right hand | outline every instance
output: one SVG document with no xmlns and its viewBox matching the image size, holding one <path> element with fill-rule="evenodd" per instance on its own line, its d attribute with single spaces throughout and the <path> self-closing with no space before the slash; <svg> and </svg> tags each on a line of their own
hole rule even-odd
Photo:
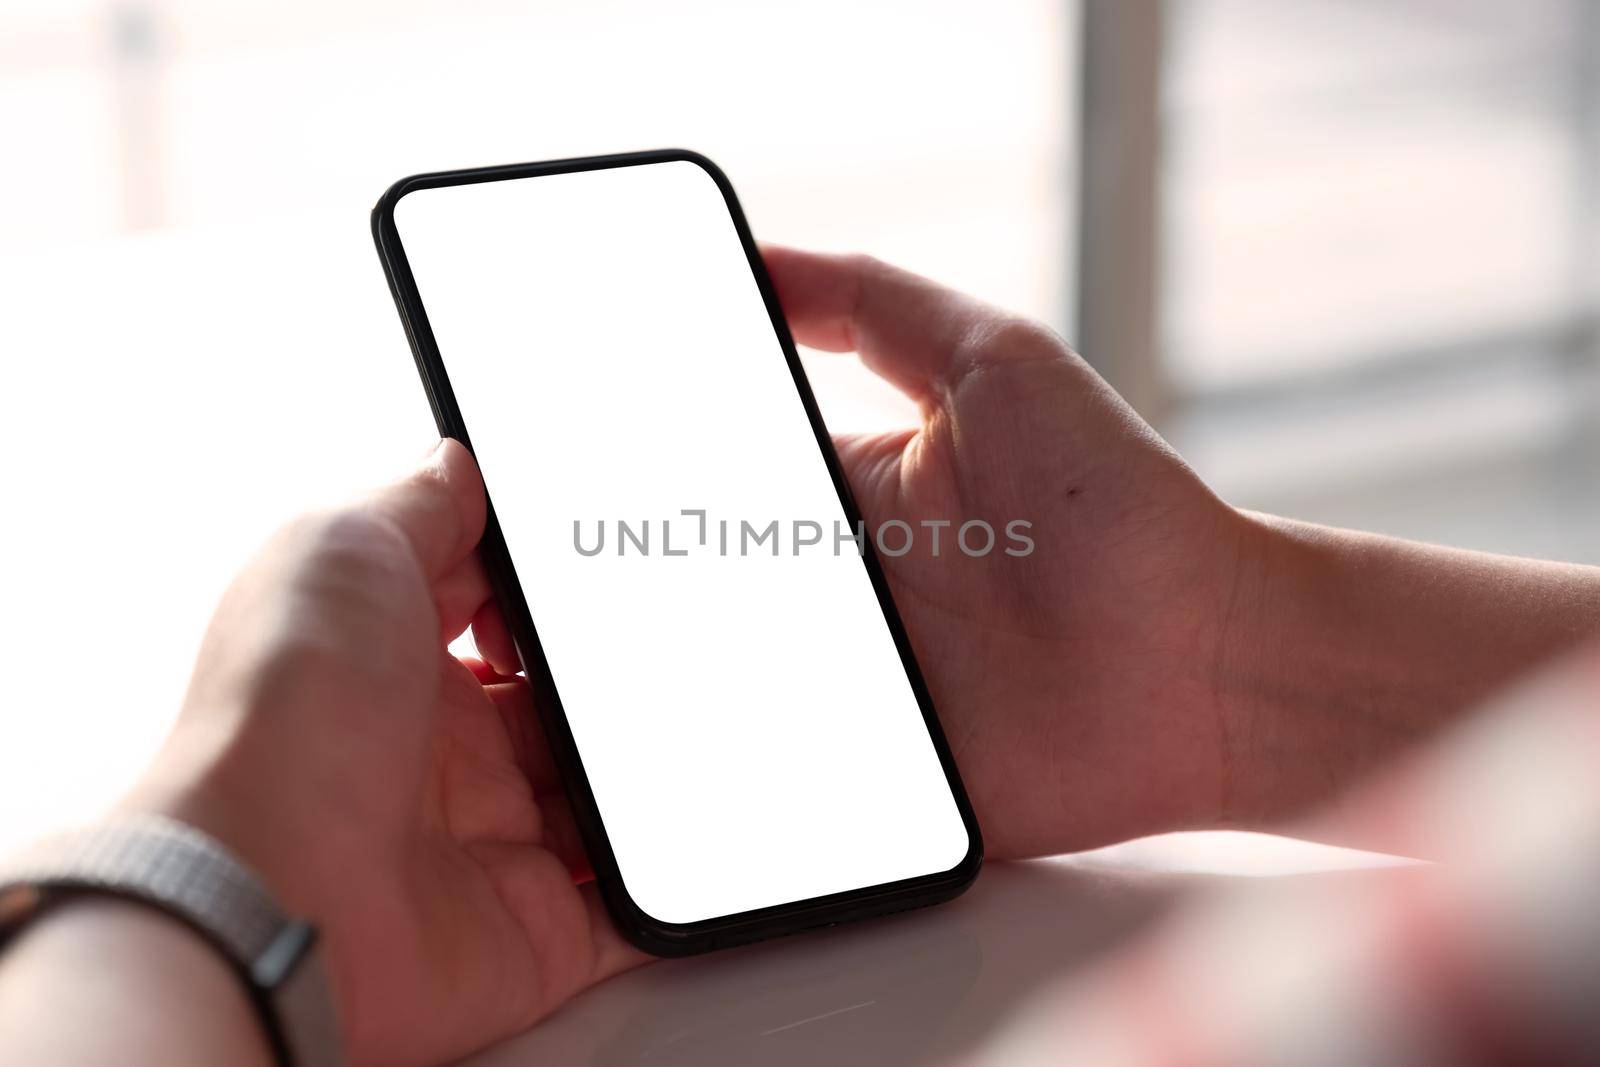
<svg viewBox="0 0 1600 1067">
<path fill-rule="evenodd" d="M 993 857 L 1051 854 L 1160 831 L 1232 822 L 1231 721 L 1221 693 L 1226 625 L 1234 611 L 1235 574 L 1259 527 L 1218 499 L 1168 445 L 1062 340 L 1043 327 L 867 257 L 822 255 L 768 246 L 762 250 L 797 342 L 816 349 L 857 352 L 866 365 L 920 404 L 921 426 L 889 433 L 840 437 L 837 446 L 870 532 L 888 519 L 901 519 L 917 531 L 916 547 L 901 558 L 880 555 Z M 985 519 L 999 534 L 999 547 L 981 559 L 965 556 L 954 544 L 955 529 L 969 519 Z M 1021 558 L 1004 554 L 1006 523 L 1029 520 L 1035 551 Z M 933 558 L 923 520 L 950 520 Z"/>
</svg>

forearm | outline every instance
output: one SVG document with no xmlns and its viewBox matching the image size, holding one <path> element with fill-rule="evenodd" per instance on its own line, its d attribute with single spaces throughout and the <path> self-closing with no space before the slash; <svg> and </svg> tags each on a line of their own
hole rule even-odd
<svg viewBox="0 0 1600 1067">
<path fill-rule="evenodd" d="M 1229 821 L 1241 826 L 1272 826 L 1329 800 L 1522 673 L 1600 631 L 1600 569 L 1496 556 L 1299 523 L 1267 516 L 1247 515 L 1240 569 L 1224 629 L 1224 650 L 1219 660 L 1219 690 L 1228 713 Z"/>
<path fill-rule="evenodd" d="M 242 983 L 219 955 L 180 923 L 144 906 L 111 899 L 86 898 L 66 904 L 27 927 L 0 957 L 0 1062 L 75 1065 L 121 1064 L 130 1067 L 178 1067 L 223 1064 L 251 1067 L 270 1063 L 263 1031 L 247 999 Z"/>
</svg>

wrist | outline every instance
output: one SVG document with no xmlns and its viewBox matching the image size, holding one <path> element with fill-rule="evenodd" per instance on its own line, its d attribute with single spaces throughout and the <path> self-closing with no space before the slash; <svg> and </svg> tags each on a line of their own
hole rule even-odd
<svg viewBox="0 0 1600 1067">
<path fill-rule="evenodd" d="M 231 744 L 211 753 L 186 735 L 181 725 L 138 784 L 117 806 L 124 812 L 161 814 L 202 831 L 229 849 L 260 878 L 275 899 L 288 911 L 323 926 L 336 901 L 333 854 L 343 847 L 338 840 L 349 820 L 338 811 L 336 798 L 318 795 L 295 782 L 293 753 L 262 752 L 260 744 Z M 308 809 L 308 801 L 320 808 L 321 818 Z"/>
<path fill-rule="evenodd" d="M 247 998 L 224 961 L 209 945 L 179 922 L 141 904 L 108 897 L 85 897 L 64 902 L 28 926 L 0 957 L 0 1061 L 37 1063 L 270 1064 L 269 1049 Z"/>
<path fill-rule="evenodd" d="M 1379 682 L 1361 646 L 1365 630 L 1344 599 L 1363 579 L 1365 550 L 1359 536 L 1238 510 L 1238 553 L 1219 633 L 1215 687 L 1223 744 L 1224 789 L 1221 811 L 1223 825 L 1249 829 L 1266 829 L 1311 807 L 1342 786 L 1375 745 L 1363 707 Z"/>
<path fill-rule="evenodd" d="M 1220 632 L 1215 685 L 1230 785 L 1223 818 L 1230 825 L 1269 828 L 1330 800 L 1372 770 L 1429 736 L 1527 670 L 1600 629 L 1600 570 L 1469 552 L 1241 512 L 1241 550 Z"/>
<path fill-rule="evenodd" d="M 325 751 L 312 750 L 300 731 L 282 729 L 281 717 L 267 712 L 234 715 L 214 708 L 210 714 L 181 721 L 142 779 L 117 805 L 122 812 L 165 815 L 216 839 L 255 874 L 281 909 L 317 928 L 317 945 L 331 993 L 348 1038 L 354 991 L 369 954 L 350 932 L 373 902 L 351 891 L 353 869 L 376 869 L 375 835 L 360 832 L 372 822 L 342 786 L 337 767 L 329 766 Z"/>
</svg>

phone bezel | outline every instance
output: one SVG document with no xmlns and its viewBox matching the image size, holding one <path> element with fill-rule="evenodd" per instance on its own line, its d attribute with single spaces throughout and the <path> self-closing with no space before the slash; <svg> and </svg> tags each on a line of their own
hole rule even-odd
<svg viewBox="0 0 1600 1067">
<path fill-rule="evenodd" d="M 976 878 L 983 859 L 981 833 L 870 536 L 862 539 L 863 560 L 968 835 L 968 852 L 954 868 L 921 876 L 685 924 L 663 922 L 646 913 L 628 894 L 494 511 L 491 495 L 480 551 L 497 599 L 505 613 L 602 898 L 622 934 L 641 949 L 659 956 L 683 956 L 843 922 L 942 902 L 961 894 Z M 440 433 L 473 448 L 394 222 L 394 208 L 405 195 L 421 189 L 680 161 L 700 166 L 713 180 L 723 196 L 824 459 L 852 529 L 862 519 L 804 371 L 774 289 L 729 180 L 717 166 L 701 154 L 685 149 L 657 150 L 411 175 L 391 185 L 374 207 L 371 220 L 375 243 Z"/>
</svg>

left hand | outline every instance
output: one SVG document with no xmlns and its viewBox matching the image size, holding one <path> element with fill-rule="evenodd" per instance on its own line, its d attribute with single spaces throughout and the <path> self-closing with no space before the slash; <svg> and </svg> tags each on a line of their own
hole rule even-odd
<svg viewBox="0 0 1600 1067">
<path fill-rule="evenodd" d="M 462 446 L 447 439 L 413 473 L 352 506 L 307 517 L 281 531 L 231 585 L 209 626 L 180 719 L 154 764 L 124 806 L 167 813 L 214 835 L 260 872 L 288 909 L 317 923 L 333 980 L 351 1062 L 428 1063 L 451 1059 L 530 1025 L 578 991 L 645 958 L 621 940 L 590 887 L 578 884 L 583 858 L 522 685 L 453 658 L 446 646 L 491 599 L 475 550 L 485 522 L 485 493 L 474 461 Z"/>
</svg>

